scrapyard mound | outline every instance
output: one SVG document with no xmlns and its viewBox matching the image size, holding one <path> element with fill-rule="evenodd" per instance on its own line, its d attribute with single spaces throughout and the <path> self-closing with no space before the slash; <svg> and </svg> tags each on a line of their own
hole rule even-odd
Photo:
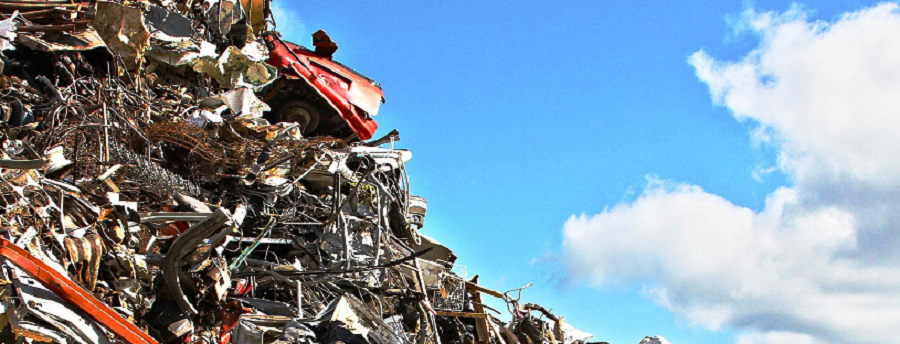
<svg viewBox="0 0 900 344">
<path fill-rule="evenodd" d="M 145 1 L 16 0 L 0 2 L 0 52 L 3 64 L 0 80 L 0 212 L 0 343 L 266 343 L 421 344 L 428 343 L 563 344 L 584 343 L 591 338 L 537 304 L 520 304 L 521 289 L 505 293 L 493 291 L 468 278 L 451 250 L 421 233 L 427 208 L 426 199 L 411 194 L 406 167 L 412 153 L 393 147 L 400 135 L 395 131 L 372 141 L 383 94 L 379 84 L 332 60 L 338 46 L 323 30 L 313 34 L 313 50 L 283 40 L 274 29 L 269 0 Z M 511 321 L 500 321 L 501 312 L 484 305 L 483 296 L 505 300 Z"/>
</svg>

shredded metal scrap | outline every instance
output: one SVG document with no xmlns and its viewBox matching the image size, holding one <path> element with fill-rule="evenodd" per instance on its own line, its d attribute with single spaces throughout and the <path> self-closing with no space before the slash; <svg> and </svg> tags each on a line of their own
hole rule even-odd
<svg viewBox="0 0 900 344">
<path fill-rule="evenodd" d="M 338 46 L 323 30 L 314 34 L 315 51 L 282 40 L 277 32 L 267 31 L 272 21 L 269 0 L 181 0 L 121 1 L 33 0 L 0 3 L 0 300 L 0 343 L 123 343 L 520 344 L 582 344 L 593 338 L 537 304 L 519 304 L 521 289 L 499 294 L 468 278 L 451 250 L 421 233 L 428 205 L 424 198 L 412 195 L 406 168 L 412 153 L 392 147 L 399 138 L 397 131 L 370 142 L 378 124 L 373 120 L 384 97 L 378 84 L 331 59 Z M 485 295 L 506 301 L 512 319 L 506 322 L 481 299 Z"/>
</svg>

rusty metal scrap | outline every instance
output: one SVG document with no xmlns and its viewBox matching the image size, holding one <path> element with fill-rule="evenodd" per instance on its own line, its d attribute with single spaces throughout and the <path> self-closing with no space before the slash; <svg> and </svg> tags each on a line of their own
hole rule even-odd
<svg viewBox="0 0 900 344">
<path fill-rule="evenodd" d="M 412 156 L 408 150 L 392 148 L 400 138 L 397 130 L 370 142 L 378 124 L 373 120 L 384 97 L 379 84 L 332 60 L 338 46 L 323 30 L 313 34 L 314 51 L 285 41 L 272 30 L 271 0 L 166 1 L 158 0 L 19 0 L 0 4 L 0 343 L 105 343 L 488 344 L 583 344 L 592 338 L 538 304 L 519 304 L 522 289 L 501 293 L 478 284 L 478 277 L 469 278 L 452 250 L 425 234 L 427 199 L 412 194 L 406 167 Z M 511 321 L 500 321 L 501 312 L 485 304 L 482 296 L 496 298 L 507 304 Z"/>
</svg>

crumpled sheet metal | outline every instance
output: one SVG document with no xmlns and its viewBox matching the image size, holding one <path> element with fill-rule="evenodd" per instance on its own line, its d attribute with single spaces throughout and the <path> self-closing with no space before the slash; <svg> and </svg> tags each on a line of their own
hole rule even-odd
<svg viewBox="0 0 900 344">
<path fill-rule="evenodd" d="M 286 343 L 311 344 L 315 342 L 315 333 L 311 331 L 308 327 L 296 321 L 289 317 L 267 315 L 245 314 L 240 317 L 237 324 L 231 332 L 230 342 L 235 343 Z"/>
<path fill-rule="evenodd" d="M 220 56 L 201 56 L 193 63 L 193 69 L 198 72 L 206 74 L 215 79 L 225 88 L 248 87 L 256 88 L 264 86 L 272 82 L 277 76 L 277 70 L 263 61 L 265 55 L 265 48 L 260 44 L 248 44 L 244 48 L 228 47 Z"/>
<path fill-rule="evenodd" d="M 226 35 L 232 30 L 232 26 L 245 18 L 244 8 L 238 0 L 219 0 L 209 8 L 211 27 L 214 32 L 222 36 Z"/>
<path fill-rule="evenodd" d="M 23 307 L 23 312 L 53 325 L 57 332 L 61 332 L 79 343 L 91 343 L 104 344 L 109 343 L 106 332 L 100 328 L 99 324 L 85 317 L 82 312 L 77 309 L 44 286 L 41 282 L 33 278 L 12 264 L 7 263 L 7 269 L 15 276 L 13 280 L 20 303 L 19 307 Z"/>
<path fill-rule="evenodd" d="M 208 42 L 202 40 L 199 44 L 193 41 L 194 30 L 192 21 L 176 11 L 159 6 L 150 6 L 144 17 L 150 36 L 150 48 L 145 52 L 147 56 L 157 61 L 173 66 L 191 65 L 201 56 L 215 56 L 215 46 Z"/>
<path fill-rule="evenodd" d="M 18 41 L 32 49 L 50 52 L 65 51 L 85 51 L 105 47 L 105 43 L 97 31 L 90 27 L 82 29 L 66 32 L 49 32 L 38 35 L 34 34 L 19 34 Z"/>
<path fill-rule="evenodd" d="M 14 11 L 12 15 L 8 18 L 4 20 L 0 21 L 0 52 L 8 50 L 15 49 L 11 42 L 13 42 L 16 38 L 16 25 L 14 21 L 19 14 L 19 11 Z"/>
<path fill-rule="evenodd" d="M 647 336 L 638 344 L 671 344 L 671 343 L 661 336 Z"/>
<path fill-rule="evenodd" d="M 373 117 L 384 100 L 380 85 L 332 60 L 338 44 L 321 29 L 313 35 L 314 51 L 281 40 L 278 33 L 269 31 L 271 0 L 212 0 L 174 3 L 162 0 L 78 2 L 30 1 L 0 4 L 0 12 L 31 8 L 29 12 L 0 20 L 4 64 L 0 80 L 0 224 L 0 342 L 223 344 L 264 343 L 299 344 L 584 344 L 591 337 L 538 305 L 519 304 L 520 294 L 496 292 L 469 278 L 452 250 L 426 235 L 427 200 L 412 193 L 407 167 L 412 161 L 412 152 L 394 147 L 400 137 L 397 130 L 370 142 L 378 126 Z M 482 301 L 484 295 L 501 299 L 507 306 L 509 322 Z"/>
<path fill-rule="evenodd" d="M 140 65 L 144 53 L 149 47 L 150 34 L 143 18 L 144 14 L 140 8 L 107 1 L 97 1 L 96 16 L 91 24 L 105 42 L 107 46 L 116 56 L 121 57 L 125 66 L 129 70 L 136 70 Z"/>
<path fill-rule="evenodd" d="M 149 6 L 149 8 L 144 16 L 152 39 L 167 42 L 173 42 L 190 41 L 194 32 L 193 27 L 193 23 L 190 19 L 175 11 L 169 10 L 160 6 Z"/>
<path fill-rule="evenodd" d="M 210 97 L 201 101 L 200 106 L 212 108 L 216 108 L 222 105 L 227 106 L 232 112 L 240 117 L 253 118 L 261 118 L 264 112 L 272 111 L 268 104 L 262 102 L 254 93 L 250 88 L 243 87 L 241 88 Z"/>
<path fill-rule="evenodd" d="M 328 321 L 341 323 L 352 333 L 360 335 L 375 344 L 390 344 L 402 342 L 393 332 L 388 324 L 380 317 L 373 314 L 369 307 L 359 300 L 351 295 L 345 294 L 322 313 L 325 313 L 318 318 Z"/>
</svg>

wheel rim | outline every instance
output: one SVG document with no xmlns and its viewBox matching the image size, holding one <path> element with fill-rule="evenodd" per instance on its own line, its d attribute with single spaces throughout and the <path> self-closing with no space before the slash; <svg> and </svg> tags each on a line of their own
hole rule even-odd
<svg viewBox="0 0 900 344">
<path fill-rule="evenodd" d="M 284 111 L 280 119 L 285 122 L 295 122 L 299 124 L 301 129 L 301 132 L 305 134 L 312 132 L 318 125 L 318 115 L 306 107 L 300 106 L 293 106 L 284 110 Z"/>
</svg>

